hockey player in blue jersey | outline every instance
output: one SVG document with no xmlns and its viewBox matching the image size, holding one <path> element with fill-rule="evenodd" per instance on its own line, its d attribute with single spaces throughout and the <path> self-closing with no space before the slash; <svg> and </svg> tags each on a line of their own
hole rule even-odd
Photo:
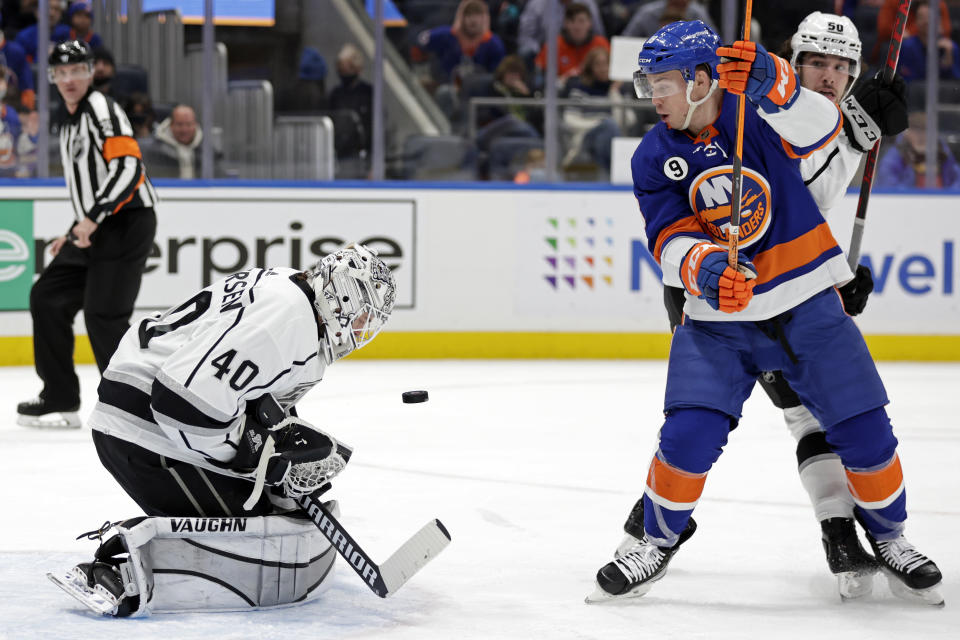
<svg viewBox="0 0 960 640">
<path fill-rule="evenodd" d="M 701 494 L 707 473 L 723 448 L 760 371 L 779 370 L 823 426 L 828 444 L 843 462 L 856 511 L 876 555 L 896 591 L 932 602 L 942 601 L 935 590 L 942 577 L 935 564 L 903 538 L 906 510 L 903 478 L 891 425 L 883 408 L 888 398 L 861 335 L 842 307 L 834 287 L 853 278 L 842 253 L 800 175 L 799 160 L 829 144 L 843 128 L 840 110 L 825 97 L 801 87 L 790 64 L 748 41 L 721 48 L 716 34 L 701 22 L 668 24 L 647 41 L 639 57 L 638 93 L 651 97 L 662 122 L 645 136 L 633 158 L 635 192 L 646 226 L 649 248 L 662 267 L 664 284 L 686 289 L 685 319 L 674 335 L 670 354 L 663 425 L 656 454 L 649 467 L 644 502 L 644 539 L 633 549 L 597 572 L 597 590 L 587 601 L 643 594 L 662 577 Z M 743 150 L 743 186 L 739 270 L 727 266 L 726 247 L 730 219 L 731 159 L 736 133 L 737 92 L 748 97 Z"/>
<path fill-rule="evenodd" d="M 896 75 L 892 83 L 885 82 L 880 73 L 853 86 L 860 74 L 862 45 L 856 27 L 848 17 L 815 11 L 805 18 L 780 55 L 790 61 L 802 86 L 825 96 L 841 108 L 844 131 L 828 145 L 800 160 L 800 171 L 808 190 L 831 225 L 841 217 L 830 214 L 845 193 L 867 152 L 880 136 L 896 136 L 906 127 L 907 112 L 903 80 Z M 830 571 L 837 576 L 839 593 L 843 599 L 866 596 L 872 591 L 873 575 L 879 568 L 873 557 L 865 551 L 859 540 L 854 522 L 854 504 L 846 483 L 846 475 L 839 457 L 833 453 L 815 416 L 805 407 L 779 371 L 764 371 L 757 380 L 776 406 L 782 410 L 788 430 L 797 441 L 796 458 L 800 480 L 808 495 L 820 528 L 820 535 Z M 870 269 L 859 264 L 854 280 L 838 288 L 846 312 L 853 317 L 862 312 L 873 286 Z M 643 502 L 642 498 L 636 502 L 624 526 L 625 534 L 616 552 L 618 556 L 627 552 L 643 538 Z M 685 288 L 668 286 L 664 286 L 664 300 L 672 331 L 682 322 Z M 696 523 L 692 518 L 682 538 L 689 538 L 695 529 Z"/>
</svg>

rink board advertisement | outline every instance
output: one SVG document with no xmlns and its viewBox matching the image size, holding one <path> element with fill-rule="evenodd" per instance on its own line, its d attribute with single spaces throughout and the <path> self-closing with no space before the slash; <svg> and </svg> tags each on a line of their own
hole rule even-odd
<svg viewBox="0 0 960 640">
<path fill-rule="evenodd" d="M 159 228 L 138 301 L 138 314 L 167 307 L 231 272 L 255 266 L 305 266 L 349 240 L 364 242 L 377 248 L 398 279 L 398 306 L 385 333 L 364 354 L 389 357 L 664 357 L 669 343 L 658 267 L 647 250 L 642 219 L 629 189 L 412 188 L 387 184 L 360 187 L 356 182 L 348 188 L 160 187 Z M 960 196 L 875 194 L 871 199 L 862 260 L 874 270 L 875 291 L 858 323 L 878 357 L 960 359 Z M 71 214 L 64 188 L 5 187 L 0 220 L 0 336 L 30 336 L 28 284 L 49 259 L 43 244 L 63 233 Z M 829 220 L 842 247 L 848 244 L 856 196 L 849 195 Z"/>
</svg>

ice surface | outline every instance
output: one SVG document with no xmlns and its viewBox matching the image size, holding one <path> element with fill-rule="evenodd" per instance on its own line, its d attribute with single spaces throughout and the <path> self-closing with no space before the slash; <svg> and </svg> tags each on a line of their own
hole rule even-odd
<svg viewBox="0 0 960 640">
<path fill-rule="evenodd" d="M 356 448 L 354 457 L 331 494 L 340 500 L 343 523 L 379 562 L 430 519 L 438 516 L 452 533 L 452 545 L 389 600 L 377 599 L 340 560 L 333 586 L 318 602 L 290 609 L 245 613 L 166 615 L 136 620 L 99 619 L 53 586 L 44 574 L 89 558 L 95 543 L 72 539 L 104 522 L 137 515 L 139 511 L 99 464 L 87 427 L 75 432 L 37 431 L 15 426 L 15 404 L 39 391 L 39 382 L 30 368 L 0 368 L 0 444 L 6 481 L 0 489 L 0 638 L 244 639 L 249 638 L 521 639 L 710 638 L 954 638 L 960 625 L 960 551 L 955 540 L 960 521 L 960 483 L 950 472 L 960 451 L 956 401 L 960 386 L 960 365 L 882 364 L 909 494 L 909 539 L 937 561 L 944 574 L 945 610 L 896 601 L 880 578 L 869 601 L 841 604 L 821 550 L 818 527 L 795 472 L 794 443 L 777 412 L 759 390 L 747 404 L 743 420 L 711 474 L 697 512 L 698 533 L 673 560 L 668 575 L 645 597 L 622 605 L 583 605 L 597 569 L 609 559 L 620 539 L 622 522 L 639 494 L 660 423 L 665 364 L 661 362 L 502 361 L 346 362 L 333 366 L 326 379 L 300 403 L 300 414 Z M 93 367 L 81 367 L 84 417 L 94 403 L 97 374 Z M 429 389 L 429 403 L 403 405 L 401 391 Z"/>
</svg>

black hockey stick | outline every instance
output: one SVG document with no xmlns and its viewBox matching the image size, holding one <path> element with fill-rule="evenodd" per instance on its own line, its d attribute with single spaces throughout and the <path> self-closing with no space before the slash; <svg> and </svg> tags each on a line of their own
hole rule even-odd
<svg viewBox="0 0 960 640">
<path fill-rule="evenodd" d="M 410 538 L 382 564 L 375 563 L 319 500 L 319 494 L 301 496 L 296 501 L 331 544 L 376 595 L 385 598 L 393 594 L 417 572 L 444 549 L 451 541 L 450 535 L 442 523 L 435 519 Z"/>
<path fill-rule="evenodd" d="M 867 208 L 871 192 L 873 179 L 880 147 L 881 139 L 878 139 L 869 152 L 867 156 L 859 197 L 848 256 L 848 266 L 855 272 L 859 262 Z M 911 1 L 907 0 L 900 0 L 891 40 L 882 74 L 883 81 L 888 84 L 892 82 L 898 62 L 903 34 L 908 17 Z"/>
<path fill-rule="evenodd" d="M 376 564 L 318 498 L 327 488 L 323 488 L 312 494 L 294 499 L 331 544 L 376 595 L 384 599 L 393 594 L 449 544 L 452 536 L 438 519 L 429 522 L 405 542 L 382 564 Z M 286 416 L 282 408 L 272 395 L 268 394 L 257 400 L 255 411 L 262 425 L 278 425 Z M 349 459 L 350 452 L 348 448 L 340 451 Z"/>
</svg>

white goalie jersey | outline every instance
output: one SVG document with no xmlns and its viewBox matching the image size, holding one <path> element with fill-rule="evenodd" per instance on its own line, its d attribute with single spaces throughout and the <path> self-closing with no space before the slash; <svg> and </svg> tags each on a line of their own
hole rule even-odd
<svg viewBox="0 0 960 640">
<path fill-rule="evenodd" d="M 162 455 L 228 475 L 246 476 L 231 470 L 228 463 L 235 457 L 247 403 L 270 392 L 287 410 L 320 380 L 327 364 L 318 349 L 321 326 L 314 305 L 314 290 L 291 268 L 270 268 L 240 272 L 214 283 L 175 307 L 145 319 L 129 328 L 103 376 L 99 389 L 99 401 L 89 420 L 91 428 L 143 447 Z"/>
</svg>

